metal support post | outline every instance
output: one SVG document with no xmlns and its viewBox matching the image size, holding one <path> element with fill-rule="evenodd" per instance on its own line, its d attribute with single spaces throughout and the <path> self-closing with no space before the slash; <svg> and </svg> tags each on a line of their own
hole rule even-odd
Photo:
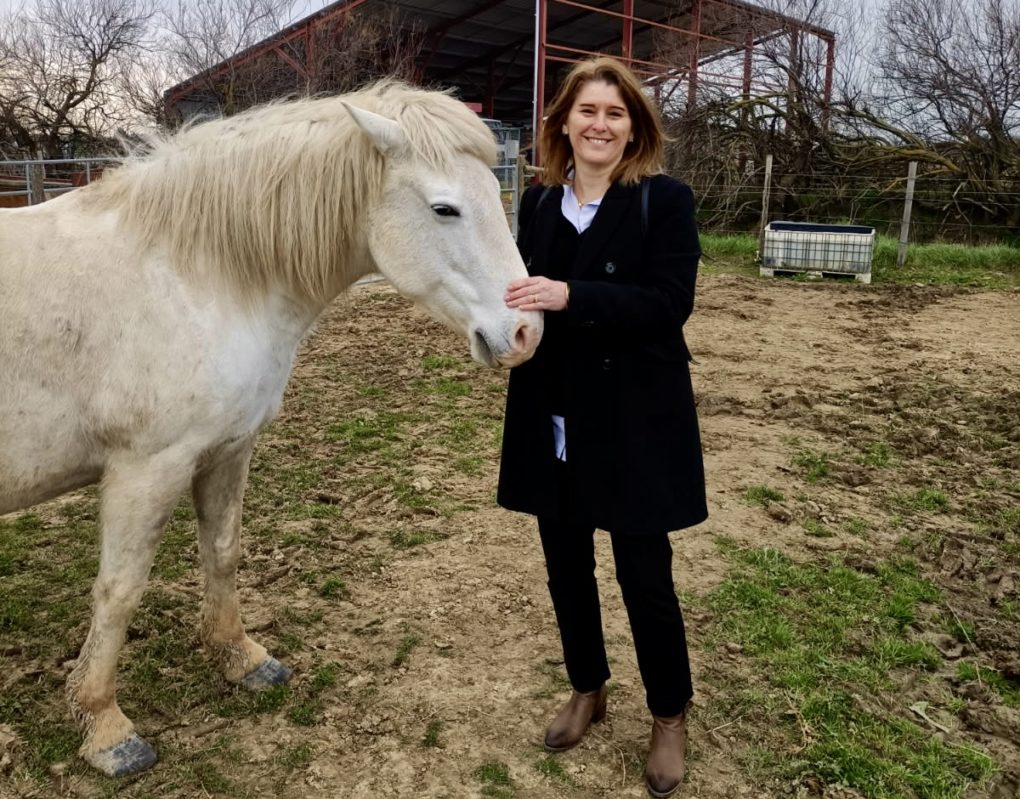
<svg viewBox="0 0 1020 799">
<path fill-rule="evenodd" d="M 762 200 L 762 211 L 760 225 L 758 256 L 759 263 L 762 263 L 764 256 L 764 247 L 765 229 L 768 223 L 771 179 L 772 175 L 773 157 L 771 153 L 766 156 L 764 182 Z"/>
<path fill-rule="evenodd" d="M 624 18 L 623 23 L 622 46 L 622 58 L 629 64 L 633 54 L 633 28 L 634 0 L 624 0 L 623 7 Z"/>
<path fill-rule="evenodd" d="M 910 161 L 908 168 L 908 174 L 904 207 L 900 233 L 897 260 L 897 267 L 902 269 L 905 263 L 913 198 L 917 168 L 917 161 Z"/>
<path fill-rule="evenodd" d="M 688 76 L 688 108 L 693 109 L 697 103 L 698 80 L 698 70 L 700 58 L 702 0 L 693 0 L 691 11 L 691 23 L 692 43 Z"/>
<path fill-rule="evenodd" d="M 541 162 L 541 156 L 539 144 L 544 112 L 544 101 L 546 70 L 547 0 L 536 0 L 535 66 L 534 73 L 535 77 L 533 122 L 532 129 L 533 141 L 532 145 L 533 155 L 532 160 L 534 166 L 539 166 Z"/>
</svg>

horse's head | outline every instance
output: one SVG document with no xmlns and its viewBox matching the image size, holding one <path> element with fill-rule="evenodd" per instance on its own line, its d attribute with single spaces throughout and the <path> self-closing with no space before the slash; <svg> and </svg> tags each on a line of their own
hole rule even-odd
<svg viewBox="0 0 1020 799">
<path fill-rule="evenodd" d="M 542 314 L 509 309 L 503 301 L 508 283 L 528 275 L 508 228 L 496 178 L 484 160 L 466 152 L 455 152 L 440 170 L 417 154 L 399 123 L 387 117 L 347 104 L 359 127 L 386 161 L 381 191 L 365 212 L 368 248 L 377 266 L 399 292 L 430 310 L 435 316 L 468 336 L 473 358 L 490 367 L 518 365 L 532 356 L 540 339 L 543 326 Z"/>
</svg>

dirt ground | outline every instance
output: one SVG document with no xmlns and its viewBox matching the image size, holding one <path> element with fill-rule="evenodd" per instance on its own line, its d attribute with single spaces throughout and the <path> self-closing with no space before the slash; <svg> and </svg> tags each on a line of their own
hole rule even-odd
<svg viewBox="0 0 1020 799">
<path fill-rule="evenodd" d="M 136 720 L 158 747 L 203 748 L 216 736 L 228 736 L 232 755 L 221 767 L 239 794 L 283 799 L 513 796 L 539 799 L 646 796 L 640 776 L 650 723 L 605 535 L 599 537 L 599 574 L 613 675 L 609 717 L 578 748 L 556 759 L 566 776 L 557 778 L 539 768 L 544 727 L 567 693 L 534 521 L 494 506 L 497 447 L 488 440 L 474 474 L 452 469 L 450 448 L 431 444 L 412 450 L 412 490 L 444 497 L 453 511 L 404 504 L 389 489 L 353 480 L 378 467 L 353 455 L 310 491 L 322 501 L 339 503 L 341 524 L 292 521 L 280 525 L 281 533 L 315 530 L 328 538 L 329 547 L 276 546 L 248 537 L 241 587 L 246 617 L 272 647 L 276 621 L 287 614 L 322 613 L 286 656 L 299 690 L 323 662 L 343 664 L 339 683 L 327 694 L 317 724 L 298 726 L 281 711 L 222 721 L 198 706 L 182 721 L 144 714 Z M 925 574 L 953 597 L 953 607 L 982 633 L 968 651 L 1004 674 L 1017 673 L 1017 626 L 1003 623 L 997 607 L 1017 597 L 1017 561 L 1001 558 L 973 515 L 980 506 L 1020 504 L 1020 463 L 1001 460 L 1020 457 L 1020 294 L 926 287 L 893 288 L 766 280 L 719 274 L 701 277 L 695 314 L 687 326 L 708 474 L 710 518 L 703 526 L 673 534 L 675 582 L 682 596 L 704 597 L 723 580 L 728 567 L 715 542 L 720 535 L 747 546 L 775 546 L 797 559 L 816 559 L 837 551 L 861 562 L 895 551 L 905 536 L 933 543 L 917 554 Z M 473 387 L 456 401 L 497 430 L 506 376 L 466 364 L 466 343 L 413 309 L 383 284 L 360 286 L 325 316 L 300 358 L 280 420 L 259 445 L 264 454 L 289 447 L 308 459 L 328 459 L 338 445 L 319 436 L 326 415 L 350 401 L 370 406 L 355 386 L 377 385 L 410 407 L 415 395 L 398 393 L 421 377 L 423 356 L 445 353 L 462 363 L 454 372 Z M 745 722 L 721 714 L 724 679 L 748 672 L 740 654 L 706 647 L 710 612 L 695 606 L 686 615 L 697 695 L 692 716 L 690 775 L 682 796 L 713 798 L 811 795 L 810 785 L 762 785 L 742 763 L 749 743 Z M 963 715 L 961 733 L 996 756 L 1003 773 L 973 797 L 1019 796 L 1020 714 L 985 694 Z M 936 484 L 952 499 L 950 514 L 897 521 L 884 499 L 892 491 Z M 876 474 L 839 455 L 881 438 L 900 456 L 899 467 Z M 795 446 L 833 453 L 831 478 L 809 487 L 792 461 Z M 506 763 L 514 792 L 483 794 L 480 765 Z M 187 791 L 158 776 L 123 788 L 125 795 L 187 796 Z M 343 574 L 347 590 L 328 601 L 301 574 Z M 395 550 L 386 540 L 395 528 L 436 533 L 429 543 Z M 788 499 L 770 510 L 745 501 L 747 488 L 773 486 Z M 101 790 L 85 775 L 53 789 L 94 796 Z M 790 519 L 816 518 L 835 534 L 815 538 Z M 981 478 L 1013 470 L 1012 487 L 989 487 Z M 851 534 L 840 521 L 862 518 L 871 531 L 867 537 Z M 181 591 L 198 592 L 198 574 L 180 578 Z M 301 750 L 300 767 L 281 766 L 283 754 Z M 828 787 L 826 797 L 858 795 Z M 246 515 L 272 513 L 264 502 Z M 356 378 L 337 391 L 338 375 Z M 407 658 L 394 657 L 408 639 Z M 302 427 L 305 441 L 287 432 Z M 902 485 L 882 484 L 885 473 Z"/>
</svg>

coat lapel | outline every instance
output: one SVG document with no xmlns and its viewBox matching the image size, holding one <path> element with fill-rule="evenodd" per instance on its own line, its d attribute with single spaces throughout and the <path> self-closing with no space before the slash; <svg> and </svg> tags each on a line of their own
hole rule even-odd
<svg viewBox="0 0 1020 799">
<path fill-rule="evenodd" d="M 606 193 L 590 226 L 583 237 L 571 273 L 573 277 L 579 277 L 597 260 L 619 227 L 630 207 L 634 193 L 631 188 L 618 183 L 613 183 Z"/>
</svg>

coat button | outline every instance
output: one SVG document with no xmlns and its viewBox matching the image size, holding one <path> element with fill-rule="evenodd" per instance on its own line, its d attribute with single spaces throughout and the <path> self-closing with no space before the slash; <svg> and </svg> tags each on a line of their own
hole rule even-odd
<svg viewBox="0 0 1020 799">
<path fill-rule="evenodd" d="M 605 264 L 604 270 L 607 274 L 611 274 L 615 273 L 617 267 L 614 262 L 610 261 Z"/>
</svg>

